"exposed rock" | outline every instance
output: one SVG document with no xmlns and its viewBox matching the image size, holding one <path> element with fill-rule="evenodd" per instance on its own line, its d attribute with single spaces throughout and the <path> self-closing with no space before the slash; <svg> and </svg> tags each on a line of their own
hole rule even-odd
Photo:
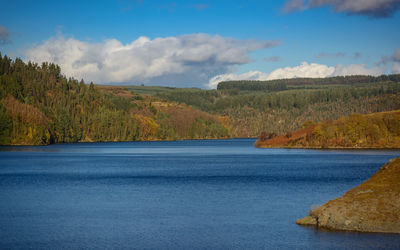
<svg viewBox="0 0 400 250">
<path fill-rule="evenodd" d="M 347 192 L 341 197 L 330 201 L 310 212 L 310 215 L 296 221 L 297 224 L 304 225 L 314 225 L 318 227 L 336 230 L 347 230 L 369 232 L 400 233 L 400 157 L 392 160 L 384 166 L 368 180 Z"/>
<path fill-rule="evenodd" d="M 317 225 L 317 221 L 315 217 L 310 216 L 306 216 L 306 217 L 300 219 L 295 222 L 298 224 L 308 226 Z"/>
</svg>

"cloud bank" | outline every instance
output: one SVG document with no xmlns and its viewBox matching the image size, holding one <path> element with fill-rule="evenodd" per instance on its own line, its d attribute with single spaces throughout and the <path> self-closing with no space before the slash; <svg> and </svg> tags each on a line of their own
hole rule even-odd
<svg viewBox="0 0 400 250">
<path fill-rule="evenodd" d="M 41 44 L 26 51 L 25 55 L 27 60 L 40 63 L 45 61 L 52 62 L 60 65 L 64 74 L 96 83 L 134 83 L 167 84 L 177 86 L 197 85 L 207 83 L 210 78 L 216 75 L 231 72 L 237 66 L 250 62 L 249 52 L 277 46 L 281 43 L 274 40 L 260 41 L 256 40 L 241 40 L 223 37 L 216 35 L 212 36 L 207 34 L 190 34 L 175 37 L 155 38 L 141 37 L 127 44 L 123 44 L 114 38 L 98 43 L 87 42 L 61 36 L 49 39 Z"/>
<path fill-rule="evenodd" d="M 383 18 L 392 16 L 400 7 L 400 0 L 307 0 L 309 1 L 301 0 L 287 0 L 282 9 L 283 12 L 288 13 L 295 11 L 300 11 L 313 8 L 329 6 L 336 12 L 342 12 L 351 15 L 362 15 L 377 18 Z"/>
<path fill-rule="evenodd" d="M 300 78 L 304 77 L 307 78 L 320 78 L 337 76 L 356 75 L 380 75 L 385 73 L 386 69 L 381 67 L 376 67 L 368 68 L 362 64 L 356 64 L 344 65 L 340 64 L 335 67 L 325 65 L 321 64 L 313 63 L 302 62 L 299 66 L 291 67 L 280 68 L 275 70 L 268 74 L 264 72 L 258 71 L 251 71 L 241 74 L 224 74 L 216 76 L 210 79 L 208 87 L 212 88 L 216 88 L 219 82 L 223 81 L 236 80 L 272 80 L 277 79 Z"/>
</svg>

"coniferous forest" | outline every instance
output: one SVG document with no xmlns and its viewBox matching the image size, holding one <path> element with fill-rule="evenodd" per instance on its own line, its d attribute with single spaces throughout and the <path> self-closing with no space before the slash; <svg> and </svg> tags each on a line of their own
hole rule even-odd
<svg viewBox="0 0 400 250">
<path fill-rule="evenodd" d="M 62 75 L 60 67 L 51 63 L 36 64 L 31 62 L 25 63 L 20 59 L 11 60 L 8 56 L 0 56 L 0 144 L 27 145 L 41 145 L 53 143 L 75 142 L 110 141 L 163 140 L 213 138 L 224 138 L 230 136 L 228 119 L 222 117 L 208 114 L 197 109 L 174 103 L 167 103 L 161 102 L 156 98 L 138 95 L 117 87 L 109 88 L 96 87 L 93 83 L 86 84 L 83 80 L 79 81 Z"/>
<path fill-rule="evenodd" d="M 219 83 L 217 90 L 190 89 L 142 86 L 106 86 L 90 84 L 62 75 L 60 66 L 50 63 L 37 64 L 30 62 L 26 63 L 19 59 L 13 60 L 6 56 L 0 56 L 0 144 L 27 145 L 43 145 L 52 143 L 75 142 L 156 140 L 205 139 L 240 137 L 256 137 L 262 132 L 278 135 L 299 129 L 305 123 L 310 122 L 314 123 L 329 120 L 333 120 L 356 113 L 365 114 L 400 109 L 400 75 L 334 77 L 330 78 L 305 78 L 265 81 L 235 81 Z"/>
</svg>

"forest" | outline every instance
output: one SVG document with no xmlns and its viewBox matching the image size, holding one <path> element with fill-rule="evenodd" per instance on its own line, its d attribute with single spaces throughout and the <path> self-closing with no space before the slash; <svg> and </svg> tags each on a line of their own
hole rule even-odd
<svg viewBox="0 0 400 250">
<path fill-rule="evenodd" d="M 181 89 L 167 89 L 163 92 L 158 91 L 155 95 L 165 100 L 191 105 L 205 112 L 217 115 L 229 116 L 232 127 L 232 137 L 257 137 L 263 130 L 272 133 L 281 134 L 298 129 L 307 121 L 319 122 L 325 120 L 333 120 L 356 113 L 365 114 L 400 109 L 400 75 L 384 75 L 378 77 L 366 76 L 336 77 L 323 79 L 293 79 L 272 81 L 273 86 L 278 86 L 274 83 L 291 82 L 280 90 L 273 88 L 261 90 L 261 87 L 254 87 L 253 91 L 251 86 L 268 84 L 272 82 L 243 81 L 220 83 L 217 90 Z M 323 84 L 316 84 L 321 80 Z"/>
<path fill-rule="evenodd" d="M 299 129 L 306 122 L 316 123 L 327 120 L 333 120 L 356 113 L 365 114 L 400 109 L 400 75 L 364 76 L 355 76 L 324 78 L 305 78 L 265 81 L 239 81 L 221 82 L 215 90 L 148 86 L 109 86 L 90 84 L 62 75 L 60 66 L 50 63 L 37 64 L 30 62 L 26 63 L 18 58 L 14 60 L 0 54 L 0 144 L 27 145 L 43 145 L 52 143 L 75 142 L 156 140 L 203 139 L 250 137 L 256 138 L 262 132 L 279 135 Z"/>
<path fill-rule="evenodd" d="M 383 75 L 375 77 L 373 76 L 359 75 L 345 76 L 341 76 L 322 78 L 303 78 L 283 79 L 263 81 L 237 80 L 239 81 L 228 81 L 220 82 L 217 87 L 218 90 L 232 89 L 245 90 L 257 90 L 276 91 L 285 90 L 289 87 L 295 86 L 314 85 L 353 85 L 369 83 L 388 82 L 400 82 L 400 74 L 395 74 L 391 75 Z"/>
<path fill-rule="evenodd" d="M 52 143 L 110 141 L 166 140 L 189 139 L 222 138 L 230 137 L 230 129 L 229 120 L 225 117 L 208 114 L 197 109 L 181 104 L 163 102 L 153 97 L 139 95 L 118 87 L 111 88 L 96 86 L 92 83 L 86 84 L 83 80 L 79 81 L 62 75 L 60 67 L 51 63 L 44 63 L 40 66 L 30 62 L 26 63 L 19 59 L 13 60 L 6 56 L 0 56 L 0 145 L 44 145 Z"/>
</svg>

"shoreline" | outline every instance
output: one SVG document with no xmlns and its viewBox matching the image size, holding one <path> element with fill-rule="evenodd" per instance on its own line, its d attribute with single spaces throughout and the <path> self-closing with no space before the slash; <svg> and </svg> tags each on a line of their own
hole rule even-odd
<svg viewBox="0 0 400 250">
<path fill-rule="evenodd" d="M 359 185 L 347 191 L 341 196 L 331 200 L 316 208 L 311 208 L 308 215 L 297 220 L 296 224 L 303 226 L 311 226 L 318 229 L 321 228 L 329 230 L 351 231 L 375 233 L 387 233 L 400 234 L 400 201 L 399 197 L 400 190 L 400 186 L 398 181 L 400 176 L 400 156 L 390 160 L 368 179 Z"/>
<path fill-rule="evenodd" d="M 305 147 L 285 146 L 280 146 L 282 147 L 276 146 L 255 146 L 256 148 L 263 149 L 302 149 L 321 150 L 336 150 L 334 149 L 341 150 L 380 150 L 378 149 L 385 150 L 400 150 L 400 148 L 392 147 Z"/>
<path fill-rule="evenodd" d="M 245 139 L 255 139 L 258 137 L 229 137 L 225 138 L 202 138 L 200 139 L 196 138 L 190 139 L 192 138 L 182 139 L 161 140 L 144 140 L 124 141 L 88 141 L 68 142 L 57 143 L 43 144 L 14 144 L 0 145 L 0 147 L 15 147 L 34 146 L 48 146 L 52 145 L 69 144 L 78 144 L 89 143 L 87 144 L 94 143 L 109 143 L 130 142 L 172 142 L 187 141 L 191 141 L 212 140 L 224 140 Z"/>
</svg>

